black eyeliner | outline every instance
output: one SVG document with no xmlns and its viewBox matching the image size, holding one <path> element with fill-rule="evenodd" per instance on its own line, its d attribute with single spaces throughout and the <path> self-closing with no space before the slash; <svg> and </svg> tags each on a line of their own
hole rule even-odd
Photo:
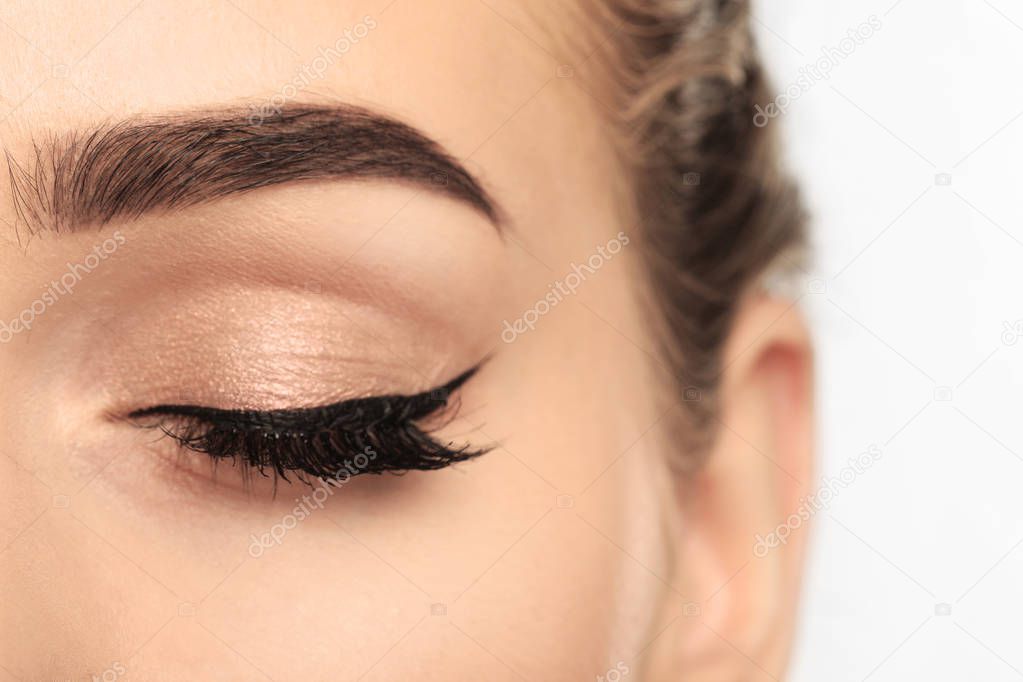
<svg viewBox="0 0 1023 682">
<path fill-rule="evenodd" d="M 160 405 L 135 411 L 127 415 L 139 426 L 160 429 L 185 449 L 206 454 L 216 461 L 229 460 L 255 470 L 265 476 L 275 475 L 289 482 L 289 473 L 305 482 L 336 477 L 339 471 L 346 470 L 352 475 L 352 461 L 357 460 L 356 474 L 399 473 L 414 470 L 435 470 L 485 454 L 489 448 L 475 449 L 438 441 L 419 424 L 426 419 L 450 418 L 457 407 L 456 392 L 478 371 L 476 366 L 439 388 L 412 395 L 388 395 L 352 399 L 318 407 L 261 411 L 211 408 L 193 405 Z M 144 423 L 153 418 L 159 418 L 155 423 Z"/>
</svg>

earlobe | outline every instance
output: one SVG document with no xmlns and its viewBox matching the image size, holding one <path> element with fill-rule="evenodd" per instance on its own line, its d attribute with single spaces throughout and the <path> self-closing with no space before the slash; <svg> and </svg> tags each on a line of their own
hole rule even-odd
<svg viewBox="0 0 1023 682">
<path fill-rule="evenodd" d="M 716 440 L 703 468 L 678 484 L 683 531 L 677 543 L 675 584 L 683 587 L 699 606 L 699 615 L 680 618 L 674 670 L 693 680 L 782 679 L 791 643 L 808 522 L 799 515 L 798 527 L 789 529 L 788 520 L 799 513 L 802 499 L 810 493 L 813 445 L 812 356 L 810 339 L 800 312 L 790 303 L 762 295 L 747 301 L 740 311 L 726 349 Z"/>
</svg>

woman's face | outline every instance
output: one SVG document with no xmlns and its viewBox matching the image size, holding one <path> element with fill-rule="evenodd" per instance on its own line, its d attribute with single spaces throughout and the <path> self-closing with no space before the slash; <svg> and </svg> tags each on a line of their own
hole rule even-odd
<svg viewBox="0 0 1023 682">
<path fill-rule="evenodd" d="M 763 559 L 753 556 L 754 538 L 786 517 L 806 480 L 803 425 L 778 414 L 805 406 L 803 370 L 790 367 L 797 323 L 768 301 L 748 305 L 732 343 L 724 433 L 698 486 L 671 475 L 673 404 L 641 294 L 641 248 L 602 114 L 602 96 L 579 79 L 587 56 L 558 37 L 583 32 L 578 19 L 510 2 L 380 0 L 336 3 L 104 3 L 85 12 L 65 3 L 8 3 L 0 13 L 0 141 L 11 162 L 0 187 L 0 604 L 0 678 L 129 680 L 660 679 L 687 668 L 700 680 L 780 673 L 788 636 L 798 541 Z M 129 415 L 162 404 L 265 411 L 310 407 L 363 397 L 426 394 L 479 365 L 432 426 L 436 441 L 492 450 L 471 462 L 399 476 L 345 476 L 333 487 L 261 476 L 187 448 Z M 319 155 L 315 172 L 300 174 L 291 158 L 318 154 L 309 128 L 285 128 L 280 113 L 306 108 L 363 142 L 362 157 L 342 159 L 343 145 Z M 154 187 L 161 153 L 187 128 L 194 150 L 220 149 L 215 161 L 184 164 Z M 217 148 L 223 121 L 254 135 L 289 134 L 290 146 Z M 402 121 L 446 150 L 448 166 L 374 121 L 377 115 Z M 106 163 L 82 164 L 97 127 L 109 133 Z M 117 164 L 119 152 L 141 138 L 131 163 Z M 180 114 L 145 127 L 138 118 Z"/>
</svg>

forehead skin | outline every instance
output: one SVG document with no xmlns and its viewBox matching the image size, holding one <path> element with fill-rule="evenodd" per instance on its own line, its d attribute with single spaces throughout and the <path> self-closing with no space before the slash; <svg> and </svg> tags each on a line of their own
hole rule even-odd
<svg viewBox="0 0 1023 682">
<path fill-rule="evenodd" d="M 487 429 L 509 445 L 470 470 L 401 478 L 385 502 L 355 491 L 290 536 L 286 547 L 260 562 L 244 558 L 246 538 L 292 506 L 291 494 L 260 513 L 243 501 L 215 504 L 213 489 L 181 499 L 153 485 L 128 494 L 113 483 L 125 460 L 76 472 L 68 443 L 46 433 L 22 434 L 17 418 L 25 392 L 76 410 L 76 395 L 58 395 L 62 366 L 0 385 L 0 443 L 5 524 L 0 559 L 0 665 L 22 677 L 101 675 L 117 662 L 135 679 L 201 679 L 215 669 L 223 679 L 298 679 L 413 679 L 591 679 L 640 649 L 656 626 L 648 620 L 651 601 L 665 587 L 651 570 L 663 560 L 641 540 L 657 533 L 625 522 L 656 517 L 649 491 L 654 445 L 639 441 L 654 421 L 646 374 L 650 345 L 633 310 L 627 256 L 609 265 L 535 333 L 498 353 L 478 390 L 485 393 Z M 0 146 L 18 159 L 31 159 L 34 139 L 135 116 L 291 101 L 348 103 L 371 108 L 411 124 L 442 144 L 485 184 L 510 218 L 498 320 L 515 318 L 625 226 L 616 202 L 617 171 L 595 103 L 547 36 L 570 29 L 541 2 L 526 11 L 518 3 L 469 0 L 380 0 L 376 2 L 118 2 L 80 3 L 13 0 L 0 8 Z M 0 169 L 0 319 L 10 320 L 66 262 L 90 251 L 96 235 L 43 236 L 19 243 L 5 169 Z M 0 376 L 14 376 L 26 344 L 0 346 Z M 627 451 L 632 465 L 600 478 Z M 198 556 L 213 567 L 201 575 L 189 565 Z M 60 640 L 61 660 L 46 657 Z M 72 314 L 76 301 L 53 314 Z"/>
</svg>

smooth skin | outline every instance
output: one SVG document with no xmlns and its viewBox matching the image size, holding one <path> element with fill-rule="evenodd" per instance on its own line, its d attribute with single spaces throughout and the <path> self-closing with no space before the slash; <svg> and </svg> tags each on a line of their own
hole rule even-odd
<svg viewBox="0 0 1023 682">
<path fill-rule="evenodd" d="M 782 677 L 791 643 L 806 527 L 763 557 L 754 556 L 755 537 L 782 524 L 811 490 L 811 351 L 803 321 L 787 301 L 751 292 L 726 348 L 720 435 L 702 470 L 686 476 L 672 464 L 685 457 L 672 428 L 681 403 L 672 395 L 644 295 L 640 239 L 597 93 L 579 81 L 585 55 L 557 37 L 584 33 L 578 15 L 554 15 L 545 3 L 457 1 L 134 3 L 14 2 L 0 8 L 0 145 L 17 160 L 31 160 L 34 139 L 135 116 L 261 105 L 286 92 L 289 102 L 351 102 L 401 119 L 442 143 L 482 181 L 509 217 L 502 232 L 469 208 L 433 192 L 396 183 L 323 182 L 285 185 L 63 235 L 29 235 L 0 176 L 0 321 L 15 320 L 62 273 L 100 248 L 101 262 L 0 349 L 0 680 L 100 679 L 105 680 L 756 680 Z M 461 410 L 438 438 L 499 447 L 479 460 L 442 471 L 351 479 L 301 516 L 294 511 L 310 488 L 243 478 L 225 464 L 212 476 L 208 462 L 116 417 L 172 399 L 220 407 L 293 407 L 354 396 L 429 390 L 490 357 L 461 394 Z M 501 333 L 621 232 L 630 242 L 510 342 Z M 348 32 L 350 49 L 311 79 L 307 68 Z M 253 539 L 274 532 L 274 542 L 253 550 Z"/>
</svg>

